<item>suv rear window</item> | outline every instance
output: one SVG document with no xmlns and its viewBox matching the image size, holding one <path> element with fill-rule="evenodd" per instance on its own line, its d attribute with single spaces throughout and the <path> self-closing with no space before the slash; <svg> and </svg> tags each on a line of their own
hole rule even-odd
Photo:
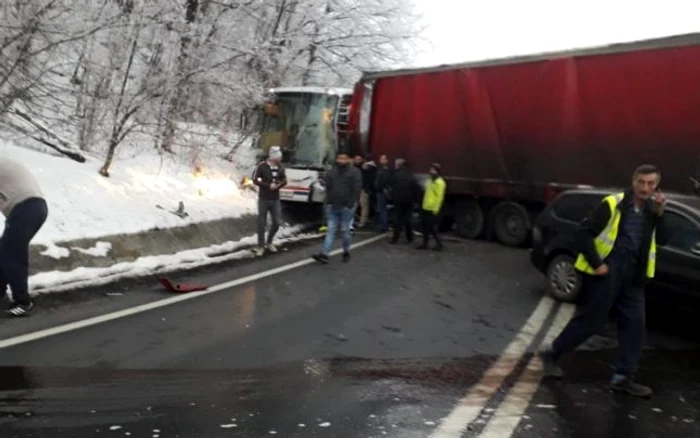
<svg viewBox="0 0 700 438">
<path fill-rule="evenodd" d="M 559 219 L 579 223 L 594 209 L 602 202 L 604 195 L 596 194 L 589 194 L 578 193 L 574 194 L 565 194 L 555 201 L 552 207 L 552 214 Z"/>
</svg>

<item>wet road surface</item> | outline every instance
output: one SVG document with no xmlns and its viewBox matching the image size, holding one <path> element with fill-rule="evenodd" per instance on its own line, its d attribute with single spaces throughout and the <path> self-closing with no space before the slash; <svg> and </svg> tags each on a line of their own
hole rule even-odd
<svg viewBox="0 0 700 438">
<path fill-rule="evenodd" d="M 337 437 L 434 437 L 463 436 L 437 430 L 441 423 L 494 366 L 540 304 L 542 279 L 529 265 L 526 252 L 483 242 L 452 243 L 443 253 L 418 252 L 407 246 L 391 246 L 381 242 L 356 250 L 350 264 L 341 264 L 337 257 L 329 266 L 309 265 L 191 300 L 0 350 L 0 437 L 72 437 L 97 436 L 198 437 L 320 436 Z M 697 436 L 697 417 L 700 352 L 693 343 L 652 332 L 642 375 L 654 383 L 658 396 L 650 402 L 616 398 L 605 391 L 611 342 L 600 337 L 565 363 L 572 376 L 565 382 L 536 384 L 513 433 L 518 437 L 611 436 Z M 135 282 L 108 290 L 124 294 L 105 296 L 105 290 L 93 290 L 69 297 L 48 297 L 34 319 L 0 322 L 2 339 L 164 298 L 164 294 L 150 283 Z M 181 278 L 215 284 L 298 260 L 317 250 L 317 241 L 266 259 L 204 269 Z M 491 401 L 486 399 L 479 417 L 465 428 L 463 437 L 480 435 L 491 415 L 499 415 L 507 395 L 531 358 L 531 354 L 513 358 L 518 364 Z M 554 304 L 545 324 L 527 350 L 535 349 L 560 306 Z"/>
<path fill-rule="evenodd" d="M 518 438 L 540 437 L 695 437 L 700 436 L 700 356 L 700 350 L 656 350 L 645 353 L 638 378 L 655 390 L 656 396 L 649 400 L 639 400 L 609 392 L 606 385 L 611 371 L 609 364 L 615 359 L 611 351 L 581 352 L 564 362 L 568 375 L 566 381 L 545 380 L 530 404 L 514 436 Z"/>
</svg>

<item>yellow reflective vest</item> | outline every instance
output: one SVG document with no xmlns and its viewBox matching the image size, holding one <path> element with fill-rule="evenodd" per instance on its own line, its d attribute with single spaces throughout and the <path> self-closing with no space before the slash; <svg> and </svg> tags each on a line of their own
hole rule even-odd
<svg viewBox="0 0 700 438">
<path fill-rule="evenodd" d="M 617 207 L 624 197 L 624 193 L 619 193 L 614 195 L 610 195 L 603 199 L 603 202 L 608 204 L 610 211 L 610 218 L 606 226 L 598 236 L 594 238 L 594 246 L 596 251 L 602 260 L 609 256 L 613 249 L 618 233 L 619 225 L 621 217 L 621 212 Z M 648 254 L 648 259 L 646 273 L 647 278 L 653 278 L 655 273 L 656 257 L 656 234 L 654 230 L 652 237 Z M 584 255 L 580 252 L 575 263 L 575 268 L 580 271 L 589 274 L 594 274 L 595 270 L 586 259 Z"/>
<path fill-rule="evenodd" d="M 422 209 L 433 212 L 433 214 L 438 215 L 444 201 L 446 189 L 446 181 L 441 177 L 437 177 L 434 181 L 432 178 L 428 179 L 425 189 L 422 205 Z"/>
</svg>

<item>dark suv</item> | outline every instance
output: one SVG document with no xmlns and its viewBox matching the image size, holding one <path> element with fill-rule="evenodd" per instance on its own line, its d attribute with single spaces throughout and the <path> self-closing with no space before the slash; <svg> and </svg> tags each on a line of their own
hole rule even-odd
<svg viewBox="0 0 700 438">
<path fill-rule="evenodd" d="M 531 252 L 531 262 L 539 270 L 546 275 L 548 282 L 547 288 L 550 295 L 560 301 L 575 302 L 581 293 L 582 287 L 581 274 L 573 268 L 575 258 L 579 252 L 575 243 L 575 232 L 578 224 L 586 215 L 600 204 L 605 196 L 620 191 L 588 190 L 570 190 L 559 195 L 537 218 L 533 231 L 533 242 Z M 649 298 L 685 309 L 700 309 L 700 198 L 675 194 L 667 194 L 666 222 L 670 235 L 668 244 L 657 249 L 657 264 L 655 276 L 647 288 Z"/>
</svg>

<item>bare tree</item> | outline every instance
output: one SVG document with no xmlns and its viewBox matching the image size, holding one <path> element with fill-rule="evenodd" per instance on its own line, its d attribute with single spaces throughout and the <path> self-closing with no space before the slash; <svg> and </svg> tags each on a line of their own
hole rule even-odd
<svg viewBox="0 0 700 438">
<path fill-rule="evenodd" d="M 100 0 L 83 3 L 72 0 L 23 0 L 0 2 L 0 128 L 7 128 L 76 158 L 83 151 L 105 157 L 100 173 L 108 177 L 119 145 L 132 133 L 153 135 L 153 145 L 162 152 L 187 146 L 183 140 L 206 132 L 232 152 L 254 133 L 256 124 L 251 121 L 268 88 L 286 85 L 351 85 L 363 70 L 392 67 L 408 60 L 419 31 L 411 0 Z M 195 140 L 193 144 L 203 148 L 211 142 Z"/>
<path fill-rule="evenodd" d="M 145 14 L 132 11 L 128 16 L 124 16 L 124 21 L 130 25 L 124 32 L 123 38 L 114 38 L 110 46 L 112 54 L 114 75 L 112 78 L 116 84 L 113 106 L 110 112 L 110 127 L 108 143 L 105 160 L 99 173 L 108 178 L 117 147 L 131 132 L 144 124 L 137 116 L 144 107 L 162 95 L 163 89 L 163 79 L 152 76 L 153 64 L 140 62 L 138 57 L 144 31 L 148 23 Z M 113 30 L 114 34 L 122 33 L 122 29 Z M 122 47 L 124 41 L 128 43 L 125 51 Z"/>
</svg>

